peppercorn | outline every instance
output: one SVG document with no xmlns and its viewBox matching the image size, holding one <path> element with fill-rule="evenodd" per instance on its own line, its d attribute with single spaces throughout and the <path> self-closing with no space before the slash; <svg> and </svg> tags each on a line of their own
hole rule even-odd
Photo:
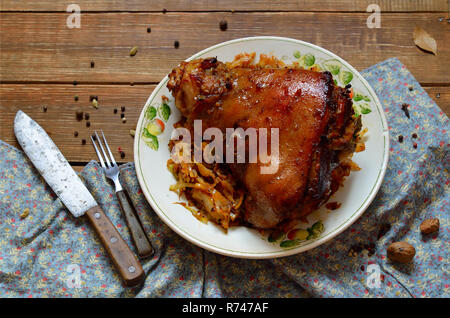
<svg viewBox="0 0 450 318">
<path fill-rule="evenodd" d="M 418 146 L 416 142 L 414 142 L 413 145 L 413 146 L 416 150 Z"/>
<path fill-rule="evenodd" d="M 85 113 L 84 118 L 86 119 L 84 120 L 89 120 L 90 116 L 89 113 Z"/>
<path fill-rule="evenodd" d="M 43 111 L 46 112 L 47 112 L 47 106 L 43 106 Z"/>
<path fill-rule="evenodd" d="M 88 120 L 86 123 L 86 127 L 90 127 L 90 122 Z"/>
<path fill-rule="evenodd" d="M 164 15 L 167 11 L 168 10 L 164 8 L 162 11 Z"/>
<path fill-rule="evenodd" d="M 122 117 L 120 118 L 122 118 L 126 117 L 125 116 L 124 112 L 123 114 L 122 112 L 120 116 Z"/>
<path fill-rule="evenodd" d="M 115 113 L 113 114 L 117 114 L 118 110 L 115 108 L 113 112 Z"/>
<path fill-rule="evenodd" d="M 83 118 L 83 112 L 81 111 L 76 111 L 76 117 L 77 121 L 81 121 Z"/>
<path fill-rule="evenodd" d="M 78 101 L 79 98 L 78 95 L 75 95 L 74 98 L 75 101 Z"/>
<path fill-rule="evenodd" d="M 178 40 L 177 40 L 175 41 L 174 42 L 174 46 L 177 50 L 178 49 L 180 44 Z"/>
<path fill-rule="evenodd" d="M 98 101 L 98 96 L 90 95 L 90 101 L 92 102 L 94 99 Z"/>
<path fill-rule="evenodd" d="M 120 154 L 120 156 L 122 159 L 125 158 L 125 152 L 121 151 Z"/>
<path fill-rule="evenodd" d="M 147 27 L 147 33 L 151 33 L 151 27 Z"/>
<path fill-rule="evenodd" d="M 91 61 L 90 64 L 91 68 L 94 68 L 95 66 L 95 65 L 94 61 Z"/>
<path fill-rule="evenodd" d="M 222 31 L 226 31 L 227 29 L 227 21 L 225 20 L 221 20 L 219 24 L 221 32 Z"/>
<path fill-rule="evenodd" d="M 75 80 L 73 82 L 74 87 L 75 86 L 79 83 Z"/>
<path fill-rule="evenodd" d="M 401 107 L 402 107 L 402 109 L 407 117 L 410 118 L 410 116 L 408 108 L 409 105 L 405 103 L 403 103 Z"/>
<path fill-rule="evenodd" d="M 74 134 L 75 137 L 78 137 L 78 133 L 79 135 L 78 131 L 75 131 Z"/>
<path fill-rule="evenodd" d="M 85 145 L 86 143 L 86 139 L 82 139 L 81 141 L 82 145 Z"/>
<path fill-rule="evenodd" d="M 125 107 L 123 105 L 121 108 L 121 112 L 125 112 Z"/>
<path fill-rule="evenodd" d="M 403 141 L 403 136 L 401 135 L 399 137 L 398 135 L 398 140 L 401 144 Z"/>
<path fill-rule="evenodd" d="M 412 136 L 412 138 L 417 138 L 417 134 L 415 133 L 413 133 Z"/>
</svg>

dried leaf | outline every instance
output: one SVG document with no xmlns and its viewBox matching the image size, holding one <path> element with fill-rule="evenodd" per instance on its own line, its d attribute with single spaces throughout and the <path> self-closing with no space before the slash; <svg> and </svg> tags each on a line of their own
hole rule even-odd
<svg viewBox="0 0 450 318">
<path fill-rule="evenodd" d="M 437 45 L 435 39 L 429 35 L 426 31 L 421 28 L 416 26 L 413 35 L 414 39 L 414 43 L 420 48 L 424 50 L 433 53 L 435 56 L 437 52 Z"/>
</svg>

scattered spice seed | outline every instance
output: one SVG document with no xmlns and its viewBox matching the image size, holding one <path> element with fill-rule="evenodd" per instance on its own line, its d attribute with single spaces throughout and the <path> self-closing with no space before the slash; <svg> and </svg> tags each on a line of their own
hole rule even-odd
<svg viewBox="0 0 450 318">
<path fill-rule="evenodd" d="M 123 105 L 121 108 L 121 112 L 125 112 L 125 107 Z"/>
<path fill-rule="evenodd" d="M 123 124 L 124 123 L 126 123 L 126 118 L 124 116 L 122 119 Z"/>
<path fill-rule="evenodd" d="M 78 95 L 75 95 L 74 98 L 75 101 L 78 101 L 79 99 Z"/>
<path fill-rule="evenodd" d="M 131 136 L 134 137 L 135 135 L 135 130 L 131 130 L 129 131 Z"/>
<path fill-rule="evenodd" d="M 151 27 L 147 27 L 147 33 L 151 33 Z"/>
<path fill-rule="evenodd" d="M 412 136 L 412 138 L 417 138 L 417 134 L 415 133 L 413 133 Z"/>
<path fill-rule="evenodd" d="M 379 240 L 380 239 L 390 230 L 391 226 L 391 225 L 387 223 L 380 225 L 380 228 L 377 239 Z"/>
<path fill-rule="evenodd" d="M 418 146 L 416 142 L 414 142 L 413 145 L 413 146 L 416 150 Z"/>
<path fill-rule="evenodd" d="M 85 113 L 84 116 L 85 120 L 89 120 L 90 116 L 89 113 Z"/>
<path fill-rule="evenodd" d="M 124 113 L 120 113 L 122 114 L 120 115 L 122 119 L 126 116 L 125 115 Z"/>
<path fill-rule="evenodd" d="M 43 106 L 43 112 L 47 112 L 47 106 Z"/>
<path fill-rule="evenodd" d="M 125 158 L 125 152 L 121 151 L 120 154 L 120 156 L 122 159 Z"/>
<path fill-rule="evenodd" d="M 225 20 L 221 20 L 219 23 L 220 30 L 222 31 L 226 31 L 228 26 L 227 23 L 227 21 Z"/>
<path fill-rule="evenodd" d="M 180 44 L 178 40 L 177 40 L 175 41 L 174 42 L 174 46 L 177 50 L 178 49 Z"/>
<path fill-rule="evenodd" d="M 403 136 L 401 135 L 399 137 L 398 135 L 398 140 L 401 144 L 403 141 Z"/>
<path fill-rule="evenodd" d="M 86 139 L 82 139 L 81 141 L 82 145 L 85 145 L 86 143 Z"/>
<path fill-rule="evenodd" d="M 364 265 L 361 265 L 361 271 L 364 271 L 365 268 Z"/>
<path fill-rule="evenodd" d="M 115 113 L 113 114 L 117 114 L 118 111 L 116 107 L 113 112 Z"/>
<path fill-rule="evenodd" d="M 22 220 L 23 219 L 26 218 L 29 214 L 30 210 L 29 212 L 29 208 L 25 208 L 20 216 Z"/>
<path fill-rule="evenodd" d="M 74 134 L 75 137 L 78 137 L 79 134 L 78 131 L 75 131 Z"/>
<path fill-rule="evenodd" d="M 91 102 L 95 99 L 96 100 L 98 101 L 98 96 L 92 95 L 91 94 L 89 98 Z"/>
<path fill-rule="evenodd" d="M 90 127 L 90 121 L 87 121 L 86 123 L 86 127 Z"/>
<path fill-rule="evenodd" d="M 163 8 L 165 9 L 162 10 L 163 14 L 167 13 L 167 9 Z"/>
<path fill-rule="evenodd" d="M 409 105 L 405 103 L 402 104 L 402 109 L 407 117 L 410 118 L 409 110 L 408 109 Z"/>
<path fill-rule="evenodd" d="M 130 82 L 130 86 L 134 86 L 134 82 Z"/>
<path fill-rule="evenodd" d="M 444 17 L 439 17 L 438 21 L 441 22 L 444 20 Z"/>
<path fill-rule="evenodd" d="M 91 68 L 94 68 L 95 66 L 95 65 L 94 61 L 91 61 L 90 64 Z"/>
<path fill-rule="evenodd" d="M 76 117 L 77 121 L 81 121 L 83 118 L 83 112 L 78 110 L 77 112 L 76 110 Z"/>
<path fill-rule="evenodd" d="M 436 98 L 440 98 L 440 93 L 437 93 L 436 96 Z"/>
<path fill-rule="evenodd" d="M 132 48 L 129 53 L 130 56 L 135 56 L 138 50 L 138 47 L 136 46 Z"/>
<path fill-rule="evenodd" d="M 409 86 L 409 91 L 413 91 L 414 87 L 413 89 L 413 86 Z"/>
<path fill-rule="evenodd" d="M 92 106 L 97 109 L 98 109 L 98 103 L 97 99 L 93 99 L 92 102 Z"/>
<path fill-rule="evenodd" d="M 74 87 L 75 86 L 79 83 L 75 80 L 73 82 Z"/>
</svg>

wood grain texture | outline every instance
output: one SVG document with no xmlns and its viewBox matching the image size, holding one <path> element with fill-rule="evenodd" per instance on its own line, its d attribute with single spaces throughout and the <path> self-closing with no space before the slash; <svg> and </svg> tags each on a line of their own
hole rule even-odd
<svg viewBox="0 0 450 318">
<path fill-rule="evenodd" d="M 75 80 L 81 83 L 157 83 L 177 64 L 198 51 L 221 42 L 242 37 L 262 35 L 272 35 L 296 38 L 319 45 L 339 55 L 360 70 L 391 57 L 399 57 L 422 84 L 437 84 L 450 83 L 450 73 L 443 71 L 450 69 L 450 24 L 439 20 L 441 13 L 386 13 L 382 15 L 381 29 L 369 29 L 366 25 L 367 13 L 267 12 L 239 13 L 219 12 L 205 13 L 86 13 L 81 16 L 81 29 L 70 29 L 66 27 L 67 13 L 0 13 L 1 63 L 1 81 L 13 83 L 30 82 L 68 83 Z M 412 37 L 415 24 L 420 26 L 435 38 L 438 46 L 437 56 L 425 53 L 414 45 Z M 219 21 L 223 19 L 228 20 L 228 31 L 220 31 Z M 134 46 L 140 47 L 135 57 L 129 57 L 129 51 Z M 179 40 L 180 48 L 174 49 L 174 40 Z M 151 34 L 145 31 L 150 24 L 152 29 Z M 95 68 L 90 68 L 90 61 L 95 61 Z"/>
<path fill-rule="evenodd" d="M 106 137 L 116 159 L 119 163 L 133 161 L 133 138 L 129 133 L 129 129 L 135 129 L 141 110 L 156 85 L 138 85 L 134 86 L 122 85 L 74 85 L 4 84 L 0 86 L 0 139 L 14 146 L 19 147 L 14 135 L 12 126 L 15 114 L 19 108 L 23 110 L 40 124 L 45 129 L 77 171 L 89 161 L 98 159 L 88 138 L 95 129 L 103 129 Z M 427 92 L 448 116 L 450 113 L 450 85 L 440 87 L 424 87 Z M 91 127 L 86 127 L 86 120 L 77 121 L 74 114 L 78 109 L 90 114 Z M 89 95 L 96 95 L 99 99 L 99 109 L 94 109 L 90 104 Z M 120 117 L 120 106 L 125 106 L 126 124 L 122 123 Z M 126 153 L 125 158 L 120 158 L 119 147 Z M 79 131 L 79 136 L 74 138 L 73 131 Z M 83 138 L 88 141 L 86 145 L 80 144 Z M 75 94 L 79 96 L 78 102 L 73 101 Z M 47 112 L 43 112 L 43 105 L 47 106 Z M 118 113 L 114 114 L 114 108 L 118 109 Z"/>
<path fill-rule="evenodd" d="M 278 1 L 231 0 L 222 1 L 214 0 L 192 0 L 188 1 L 174 0 L 129 0 L 125 1 L 111 0 L 77 0 L 76 2 L 84 12 L 89 11 L 131 11 L 160 12 L 164 9 L 171 11 L 228 11 L 232 10 L 239 11 L 328 11 L 335 12 L 340 11 L 365 12 L 368 5 L 373 3 L 377 3 L 383 12 L 416 12 L 421 11 L 434 12 L 439 11 L 444 12 L 448 10 L 448 2 L 444 0 L 380 0 L 376 1 L 370 0 L 336 0 L 332 1 L 328 0 L 282 0 Z M 6 11 L 46 11 L 65 12 L 68 5 L 75 2 L 71 1 L 40 0 L 38 1 L 2 0 L 1 10 Z"/>
</svg>

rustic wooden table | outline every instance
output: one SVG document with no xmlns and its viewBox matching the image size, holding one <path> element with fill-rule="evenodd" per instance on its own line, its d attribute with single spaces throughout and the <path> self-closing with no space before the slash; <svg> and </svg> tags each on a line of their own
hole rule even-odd
<svg viewBox="0 0 450 318">
<path fill-rule="evenodd" d="M 103 129 L 119 160 L 118 147 L 123 149 L 125 157 L 119 161 L 133 161 L 133 139 L 129 133 L 135 126 L 142 107 L 155 86 L 174 66 L 194 53 L 217 43 L 241 37 L 271 35 L 295 38 L 319 45 L 339 55 L 360 70 L 391 57 L 398 57 L 408 68 L 429 94 L 448 115 L 450 111 L 450 59 L 449 4 L 447 0 L 354 0 L 350 1 L 300 0 L 265 1 L 233 0 L 222 1 L 212 0 L 187 1 L 173 0 L 131 0 L 127 1 L 107 0 L 76 0 L 81 10 L 80 28 L 68 28 L 66 21 L 71 13 L 66 12 L 68 5 L 74 1 L 48 0 L 34 1 L 2 0 L 0 18 L 1 63 L 0 76 L 0 139 L 17 147 L 13 131 L 13 119 L 17 110 L 21 109 L 30 115 L 46 129 L 74 167 L 79 169 L 96 156 L 91 146 L 81 144 L 96 129 Z M 438 55 L 427 54 L 413 44 L 413 30 L 416 25 L 424 29 L 437 40 Z M 381 9 L 381 28 L 368 28 L 366 22 L 369 15 L 366 10 L 370 3 L 377 3 Z M 86 127 L 86 120 L 77 121 L 74 114 L 78 109 L 90 114 L 90 127 Z M 90 96 L 98 96 L 99 107 L 95 110 L 91 105 Z M 219 28 L 220 20 L 227 20 L 228 28 L 224 31 Z M 138 46 L 139 52 L 132 58 L 129 53 L 133 46 Z M 121 106 L 125 107 L 126 123 L 121 122 Z M 175 48 L 174 41 L 179 41 L 179 47 Z M 75 130 L 80 134 L 74 138 Z"/>
</svg>

